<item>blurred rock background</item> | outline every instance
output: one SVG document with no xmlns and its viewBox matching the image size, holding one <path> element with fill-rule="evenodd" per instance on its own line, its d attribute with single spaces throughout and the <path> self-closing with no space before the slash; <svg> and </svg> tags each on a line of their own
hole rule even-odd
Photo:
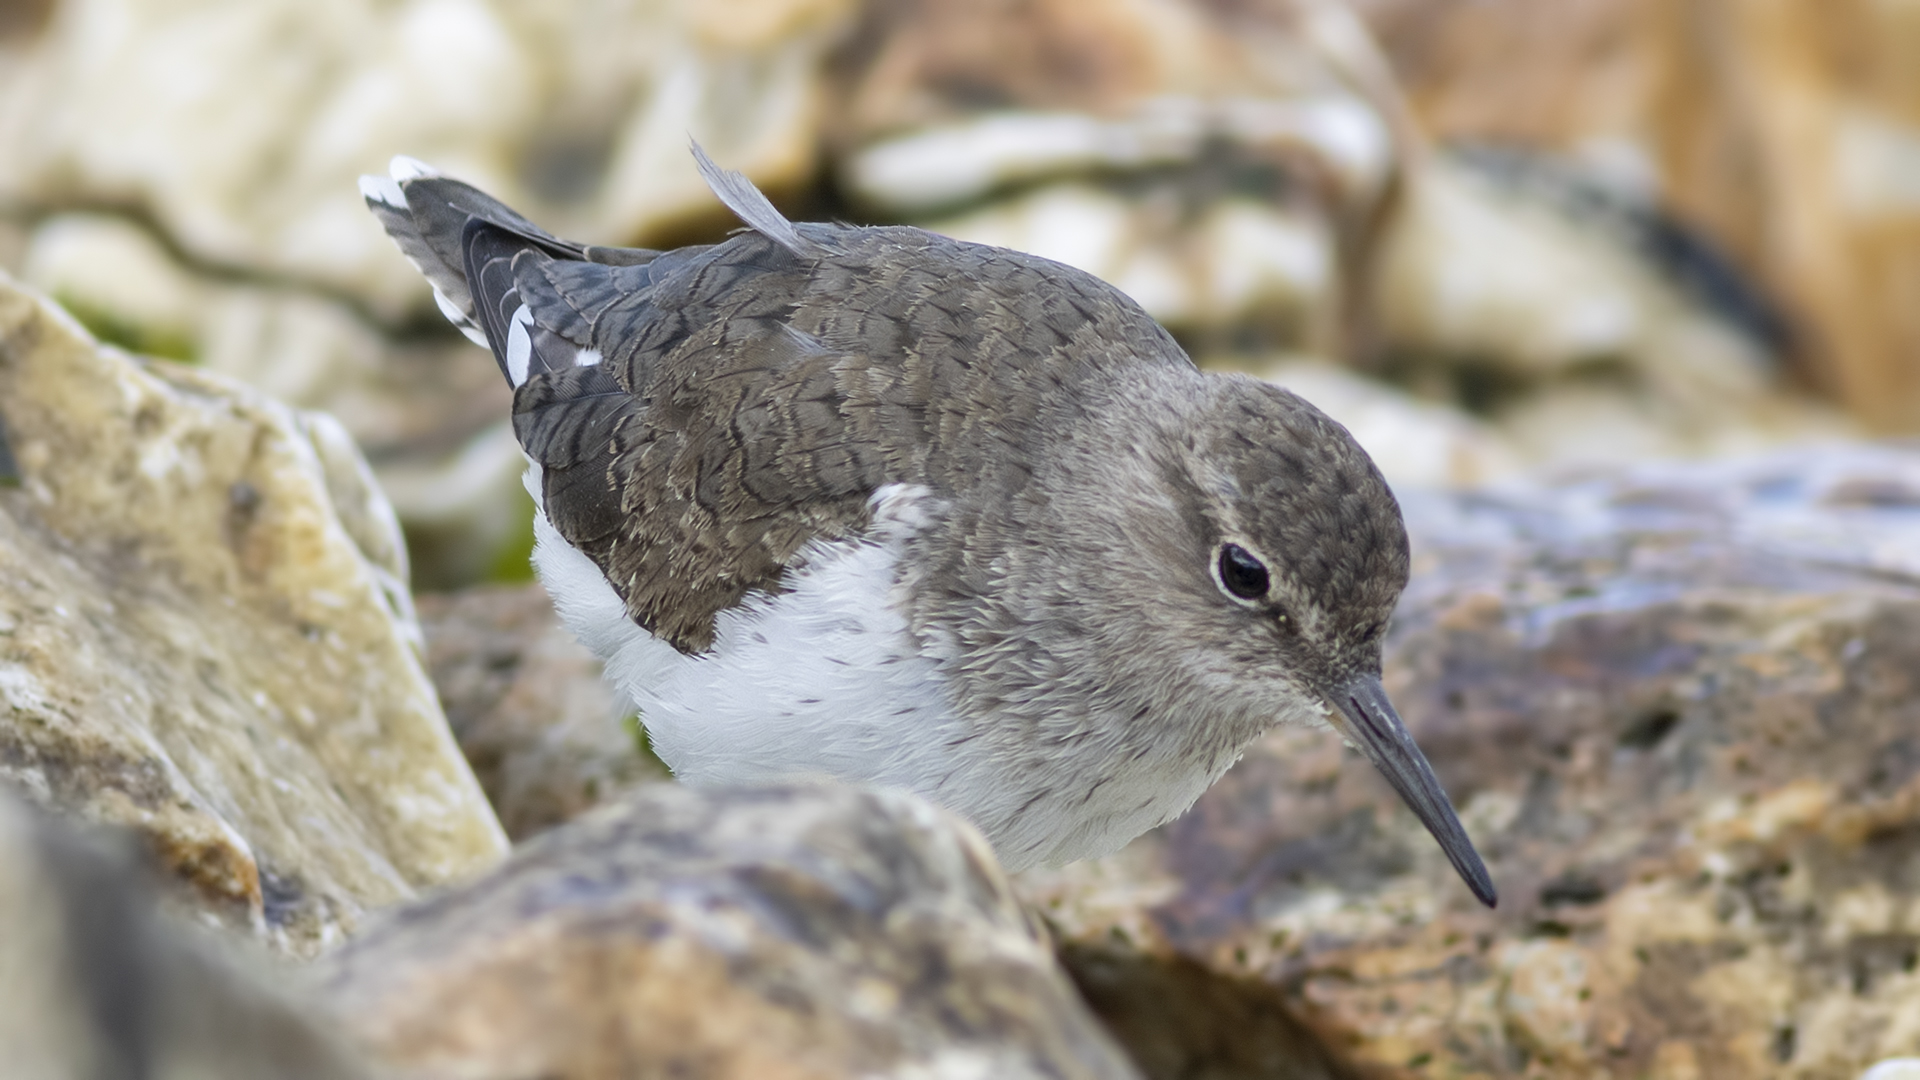
<svg viewBox="0 0 1920 1080">
<path fill-rule="evenodd" d="M 1920 428 L 1920 318 L 1905 300 L 1920 275 L 1920 19 L 1902 3 L 1589 0 L 1543 7 L 1507 0 L 1276 0 L 1233 4 L 1180 0 L 741 0 L 731 3 L 432 0 L 311 6 L 276 0 L 14 0 L 0 20 L 0 265 L 56 296 L 109 340 L 240 377 L 295 405 L 333 412 L 364 446 L 408 533 L 416 583 L 432 589 L 525 574 L 526 505 L 493 371 L 440 321 L 424 286 L 360 209 L 353 178 L 404 151 L 485 186 L 565 236 L 644 245 L 715 239 L 731 226 L 692 172 L 687 136 L 756 179 L 795 215 L 915 223 L 1068 261 L 1113 280 L 1174 329 L 1202 363 L 1258 371 L 1299 388 L 1352 426 L 1400 485 L 1471 484 L 1557 464 L 1732 453 L 1792 441 Z"/>
</svg>

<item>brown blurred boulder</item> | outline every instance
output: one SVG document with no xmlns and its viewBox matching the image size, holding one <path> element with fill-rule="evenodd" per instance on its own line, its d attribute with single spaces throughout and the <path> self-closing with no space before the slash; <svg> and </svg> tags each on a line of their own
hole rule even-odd
<svg viewBox="0 0 1920 1080">
<path fill-rule="evenodd" d="M 1487 140 L 1571 154 L 1643 188 L 1726 247 L 1785 302 L 1810 373 L 1858 415 L 1883 428 L 1920 431 L 1920 329 L 1911 299 L 1920 271 L 1920 100 L 1920 15 L 1910 5 L 1851 0 L 1593 0 L 1545 5 L 1513 0 L 1353 0 L 1382 43 L 1421 123 L 1435 138 Z"/>
<path fill-rule="evenodd" d="M 315 975 L 346 1028 L 369 1053 L 404 1075 L 481 1078 L 673 1076 L 688 1080 L 862 1077 L 1125 1078 L 1138 1075 L 1084 1009 L 997 869 L 987 845 L 971 828 L 912 796 L 830 785 L 705 792 L 662 783 L 548 833 L 520 848 L 504 867 L 478 882 L 402 910 L 319 962 Z"/>
<path fill-rule="evenodd" d="M 601 663 L 561 625 L 546 590 L 536 582 L 518 586 L 484 586 L 449 594 L 422 594 L 417 605 L 427 644 L 427 664 L 454 734 L 509 836 L 517 841 L 565 821 L 644 782 L 668 779 L 665 768 L 640 747 L 641 734 L 629 704 L 619 700 L 601 676 Z"/>
<path fill-rule="evenodd" d="M 94 342 L 60 309 L 0 277 L 0 407 L 14 485 L 0 490 L 0 775 L 42 805 L 137 829 L 212 914 L 261 934 L 273 947 L 305 956 L 349 933 L 364 912 L 487 866 L 503 854 L 506 840 L 451 737 L 419 658 L 399 529 L 351 440 L 327 417 L 299 413 L 234 383 L 180 366 L 142 363 Z"/>
<path fill-rule="evenodd" d="M 1079 971 L 1123 965 L 1174 988 L 1196 964 L 1220 986 L 1288 1019 L 1341 1067 L 1370 1075 L 1847 1077 L 1920 1044 L 1920 451 L 1888 446 L 1569 478 L 1557 487 L 1409 500 L 1417 571 L 1388 643 L 1387 683 L 1491 866 L 1503 900 L 1497 912 L 1480 909 L 1382 779 L 1325 733 L 1281 731 L 1258 746 L 1186 815 L 1110 859 L 1025 877 L 1020 887 L 1057 925 Z"/>
<path fill-rule="evenodd" d="M 134 868 L 130 852 L 28 810 L 0 789 L 0 1046 L 6 1075 L 17 1080 L 63 1080 L 81 1077 L 151 1077 L 160 1080 L 251 1080 L 262 1077 L 339 1080 L 371 1076 L 304 1014 L 304 1004 L 269 986 L 264 974 L 225 957 L 212 940 L 158 915 L 156 890 Z"/>
</svg>

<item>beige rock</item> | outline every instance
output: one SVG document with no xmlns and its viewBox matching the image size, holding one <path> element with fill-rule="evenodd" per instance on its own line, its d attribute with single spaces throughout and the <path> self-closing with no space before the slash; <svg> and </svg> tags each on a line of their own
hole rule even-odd
<svg viewBox="0 0 1920 1080">
<path fill-rule="evenodd" d="M 160 917 L 153 884 L 133 869 L 125 846 L 111 847 L 64 824 L 33 813 L 0 790 L 0 991 L 0 1047 L 5 1047 L 5 1074 L 15 1080 L 65 1080 L 72 1077 L 141 1076 L 164 1080 L 250 1080 L 261 1077 L 343 1080 L 370 1076 L 331 1036 L 314 1027 L 300 1002 L 271 986 L 268 973 L 229 959 L 214 941 Z"/>
<path fill-rule="evenodd" d="M 55 215 L 36 226 L 22 260 L 25 279 L 87 317 L 96 330 L 133 351 L 190 360 L 207 370 L 239 379 L 281 401 L 337 416 L 377 463 L 381 481 L 419 554 L 421 584 L 443 585 L 483 578 L 504 558 L 530 543 L 530 507 L 519 482 L 525 463 L 505 421 L 512 395 L 485 352 L 447 331 L 418 340 L 393 340 L 342 299 L 306 289 L 212 278 L 183 265 L 146 228 L 125 217 L 88 213 Z"/>
<path fill-rule="evenodd" d="M 1381 333 L 1403 381 L 1439 398 L 1469 404 L 1509 443 L 1518 458 L 1535 467 L 1629 462 L 1654 457 L 1731 456 L 1786 443 L 1852 438 L 1858 430 L 1840 411 L 1783 386 L 1768 347 L 1687 292 L 1632 233 L 1637 223 L 1564 203 L 1576 193 L 1557 190 L 1552 176 L 1501 177 L 1491 168 L 1437 155 L 1410 174 L 1396 212 L 1382 235 L 1374 294 Z M 1617 214 L 1655 214 L 1654 207 L 1615 207 Z"/>
<path fill-rule="evenodd" d="M 9 282 L 0 281 L 0 410 L 22 481 L 0 495 L 0 674 L 8 715 L 0 724 L 0 773 L 36 800 L 91 819 L 135 826 L 210 912 L 259 932 L 273 947 L 304 956 L 351 931 L 365 911 L 475 872 L 501 857 L 506 840 L 450 736 L 416 652 L 419 633 L 407 598 L 404 544 L 363 460 L 333 421 L 292 411 L 227 380 L 187 368 L 144 364 L 96 344 L 62 311 Z"/>
<path fill-rule="evenodd" d="M 1502 904 L 1491 913 L 1475 905 L 1433 844 L 1371 768 L 1322 732 L 1279 732 L 1255 748 L 1189 814 L 1110 859 L 1023 878 L 1018 887 L 1055 925 L 1082 983 L 1119 967 L 1156 986 L 1215 985 L 1298 1026 L 1308 1064 L 1330 1055 L 1340 1075 L 1539 1077 L 1849 1077 L 1920 1045 L 1920 906 L 1911 902 L 1920 859 L 1920 455 L 1906 447 L 1860 447 L 1777 455 L 1712 466 L 1651 466 L 1459 496 L 1407 498 L 1417 570 L 1387 645 L 1387 683 L 1492 868 Z M 1198 1021 L 1160 1039 L 1191 1050 L 1220 1037 Z"/>
<path fill-rule="evenodd" d="M 1906 360 L 1920 347 L 1920 325 L 1911 316 L 1910 284 L 1920 267 L 1920 89 L 1910 77 L 1920 55 L 1920 20 L 1911 5 L 1867 0 L 1595 0 L 1549 7 L 1516 0 L 1353 0 L 1380 38 L 1418 116 L 1435 136 L 1527 145 L 1583 157 L 1636 177 L 1684 219 L 1705 230 L 1784 300 L 1795 322 L 1805 367 L 1856 414 L 1880 427 L 1920 431 L 1920 370 Z"/>
<path fill-rule="evenodd" d="M 428 666 L 453 731 L 509 835 L 518 841 L 571 818 L 642 783 L 668 779 L 664 765 L 641 749 L 642 734 L 627 703 L 620 701 L 601 677 L 601 663 L 561 625 L 546 590 L 536 582 L 518 586 L 485 586 L 450 594 L 429 594 L 419 597 L 419 610 L 426 638 Z"/>
<path fill-rule="evenodd" d="M 373 1057 L 407 1076 L 596 1078 L 634 1076 L 703 1078 L 870 1077 L 1133 1077 L 1137 1074 L 1080 1003 L 1000 874 L 985 843 L 969 826 L 909 795 L 833 786 L 701 791 L 660 783 L 537 838 L 489 877 L 396 913 L 318 963 L 315 973 L 336 1014 Z"/>
</svg>

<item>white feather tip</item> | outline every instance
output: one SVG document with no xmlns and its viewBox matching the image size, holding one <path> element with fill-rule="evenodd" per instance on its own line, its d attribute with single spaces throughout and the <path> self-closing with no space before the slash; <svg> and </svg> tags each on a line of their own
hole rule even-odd
<svg viewBox="0 0 1920 1080">
<path fill-rule="evenodd" d="M 365 199 L 371 202 L 377 202 L 402 210 L 407 208 L 405 197 L 398 183 L 390 177 L 363 175 L 358 180 L 359 191 Z"/>
<path fill-rule="evenodd" d="M 403 183 L 411 180 L 442 176 L 438 170 L 414 158 L 403 155 L 397 155 L 391 159 L 389 166 L 390 175 L 394 181 Z"/>
</svg>

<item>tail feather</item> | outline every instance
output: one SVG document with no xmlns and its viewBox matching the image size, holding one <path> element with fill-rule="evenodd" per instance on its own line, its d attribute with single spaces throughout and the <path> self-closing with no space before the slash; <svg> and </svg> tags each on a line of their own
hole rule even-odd
<svg viewBox="0 0 1920 1080">
<path fill-rule="evenodd" d="M 402 252 L 432 285 L 438 308 L 466 337 L 483 346 L 491 346 L 485 328 L 476 311 L 466 272 L 467 260 L 461 242 L 469 220 L 482 220 L 519 241 L 521 247 L 537 247 L 561 258 L 586 259 L 590 249 L 554 237 L 495 199 L 465 183 L 442 176 L 410 158 L 395 157 L 389 177 L 362 176 L 358 185 L 367 205 Z"/>
<path fill-rule="evenodd" d="M 657 270 L 668 272 L 704 255 L 706 247 L 667 252 L 576 244 L 553 236 L 489 195 L 410 158 L 395 157 L 388 177 L 362 176 L 359 187 L 367 205 L 404 254 L 431 283 L 438 308 L 469 340 L 491 349 L 507 381 L 517 389 L 535 376 L 601 363 L 594 327 L 600 315 L 622 300 L 630 302 L 650 291 Z M 716 194 L 752 228 L 799 257 L 817 257 L 827 249 L 784 218 L 744 176 L 718 168 L 697 146 L 692 147 L 698 166 Z"/>
</svg>

